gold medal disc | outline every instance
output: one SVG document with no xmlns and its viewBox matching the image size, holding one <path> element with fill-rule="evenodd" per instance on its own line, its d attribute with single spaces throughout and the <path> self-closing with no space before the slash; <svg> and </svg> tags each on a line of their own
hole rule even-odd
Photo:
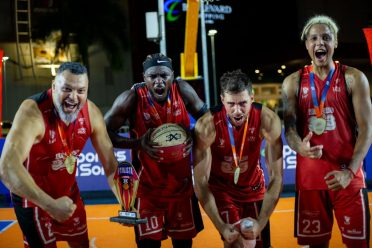
<svg viewBox="0 0 372 248">
<path fill-rule="evenodd" d="M 240 167 L 238 167 L 235 169 L 234 176 L 234 183 L 237 184 L 239 178 L 240 172 Z"/>
<path fill-rule="evenodd" d="M 315 130 L 313 130 L 315 134 L 320 135 L 325 131 L 326 125 L 326 120 L 322 118 L 315 118 L 313 124 L 313 129 Z"/>
<path fill-rule="evenodd" d="M 64 163 L 66 167 L 67 172 L 70 174 L 72 174 L 74 171 L 76 161 L 76 157 L 71 154 L 68 156 L 67 156 L 64 162 Z"/>
</svg>

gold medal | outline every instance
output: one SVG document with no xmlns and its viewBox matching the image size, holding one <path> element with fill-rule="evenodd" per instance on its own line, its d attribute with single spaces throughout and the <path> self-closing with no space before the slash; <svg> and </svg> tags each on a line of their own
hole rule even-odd
<svg viewBox="0 0 372 248">
<path fill-rule="evenodd" d="M 238 167 L 235 169 L 234 176 L 234 183 L 237 184 L 240 174 L 240 167 Z"/>
<path fill-rule="evenodd" d="M 326 125 L 326 120 L 322 118 L 315 118 L 313 122 L 313 130 L 315 134 L 320 135 L 325 131 Z"/>
<path fill-rule="evenodd" d="M 74 171 L 76 161 L 76 157 L 73 155 L 71 154 L 65 158 L 64 164 L 66 167 L 67 172 L 70 174 L 72 174 Z"/>
</svg>

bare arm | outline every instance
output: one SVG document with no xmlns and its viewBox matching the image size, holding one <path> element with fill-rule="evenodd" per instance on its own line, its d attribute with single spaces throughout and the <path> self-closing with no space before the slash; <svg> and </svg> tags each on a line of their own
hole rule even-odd
<svg viewBox="0 0 372 248">
<path fill-rule="evenodd" d="M 195 170 L 195 192 L 203 208 L 217 229 L 224 237 L 227 241 L 231 243 L 238 237 L 239 233 L 234 229 L 232 225 L 227 225 L 220 216 L 216 205 L 214 196 L 209 189 L 208 184 L 211 168 L 212 158 L 210 145 L 214 142 L 216 134 L 212 115 L 208 112 L 197 121 L 195 128 L 195 143 L 194 148 Z"/>
<path fill-rule="evenodd" d="M 205 104 L 204 103 L 199 97 L 193 88 L 186 82 L 182 80 L 178 80 L 178 85 L 183 99 L 187 109 L 190 114 L 196 119 L 197 119 L 203 115 L 207 111 L 206 107 L 204 110 L 203 108 Z"/>
<path fill-rule="evenodd" d="M 92 126 L 92 133 L 90 138 L 95 149 L 103 166 L 109 185 L 118 200 L 118 192 L 116 192 L 116 188 L 113 180 L 114 176 L 118 163 L 115 157 L 112 143 L 108 135 L 103 117 L 100 111 L 95 104 L 90 101 L 88 101 L 89 106 L 89 110 L 90 122 Z"/>
<path fill-rule="evenodd" d="M 351 89 L 352 97 L 352 101 L 357 122 L 358 126 L 358 134 L 356 142 L 352 159 L 349 165 L 349 167 L 353 172 L 355 174 L 360 166 L 362 161 L 366 155 L 371 144 L 372 140 L 372 111 L 370 94 L 370 90 L 368 80 L 364 74 L 360 71 L 354 68 L 349 67 L 345 75 L 347 84 L 349 84 Z"/>
<path fill-rule="evenodd" d="M 349 66 L 345 74 L 346 84 L 348 85 L 348 89 L 351 93 L 353 106 L 358 128 L 358 134 L 352 158 L 348 167 L 349 170 L 340 171 L 338 170 L 329 172 L 325 177 L 329 189 L 334 190 L 339 190 L 347 187 L 358 170 L 363 160 L 367 153 L 372 141 L 372 110 L 371 105 L 369 84 L 365 75 L 360 71 Z"/>
<path fill-rule="evenodd" d="M 35 182 L 22 163 L 26 160 L 33 145 L 39 142 L 44 137 L 45 128 L 42 115 L 35 101 L 31 100 L 25 100 L 21 105 L 15 116 L 14 122 L 6 140 L 0 161 L 0 176 L 3 183 L 14 193 L 31 201 L 49 213 L 54 218 L 59 221 L 65 220 L 72 215 L 76 208 L 71 199 L 67 197 L 62 197 L 55 200 L 43 191 Z"/>
<path fill-rule="evenodd" d="M 302 140 L 298 133 L 297 128 L 297 119 L 296 115 L 297 107 L 297 101 L 296 92 L 298 89 L 298 83 L 300 79 L 299 73 L 295 72 L 285 78 L 282 88 L 282 96 L 284 108 L 284 114 L 285 136 L 289 146 L 295 151 L 301 155 L 306 157 L 315 158 L 320 158 L 322 154 L 323 145 L 319 145 L 311 147 L 309 141 L 314 133 L 311 132 Z"/>
<path fill-rule="evenodd" d="M 131 89 L 124 92 L 117 97 L 112 106 L 110 110 L 106 113 L 104 118 L 106 125 L 107 131 L 112 142 L 115 148 L 120 148 L 137 149 L 140 145 L 141 140 L 134 138 L 128 138 L 120 136 L 117 132 L 118 132 L 119 128 L 123 126 L 133 112 L 133 109 L 137 108 L 136 103 L 137 105 L 135 90 Z"/>
<path fill-rule="evenodd" d="M 257 220 L 260 227 L 260 232 L 264 228 L 276 205 L 278 201 L 280 194 L 282 190 L 283 180 L 283 157 L 282 155 L 283 145 L 281 137 L 281 132 L 282 130 L 280 118 L 272 111 L 266 107 L 263 107 L 261 114 L 261 133 L 266 140 L 265 155 L 265 162 L 268 169 L 269 177 L 269 184 L 266 192 L 264 196 L 263 202 L 260 213 Z"/>
</svg>

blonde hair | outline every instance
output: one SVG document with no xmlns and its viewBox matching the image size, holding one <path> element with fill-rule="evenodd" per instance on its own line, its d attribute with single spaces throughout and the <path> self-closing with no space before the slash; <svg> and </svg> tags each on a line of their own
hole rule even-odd
<svg viewBox="0 0 372 248">
<path fill-rule="evenodd" d="M 301 38 L 302 41 L 305 41 L 307 38 L 308 33 L 311 27 L 316 24 L 322 24 L 328 26 L 328 27 L 334 35 L 335 36 L 335 40 L 337 40 L 337 36 L 339 29 L 335 21 L 331 18 L 327 16 L 323 15 L 316 15 L 308 20 L 304 27 L 302 31 Z"/>
</svg>

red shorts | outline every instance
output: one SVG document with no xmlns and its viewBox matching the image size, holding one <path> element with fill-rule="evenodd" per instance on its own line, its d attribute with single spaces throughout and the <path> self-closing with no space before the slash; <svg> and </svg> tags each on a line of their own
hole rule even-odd
<svg viewBox="0 0 372 248">
<path fill-rule="evenodd" d="M 333 222 L 333 211 L 342 235 L 343 242 L 350 247 L 356 247 L 361 248 L 368 247 L 369 237 L 369 222 L 370 218 L 367 193 L 367 189 L 357 189 L 349 187 L 339 191 L 317 190 L 299 190 L 296 195 L 295 220 L 295 235 L 298 239 L 298 244 L 303 245 L 313 245 L 328 242 L 331 237 Z"/>
<path fill-rule="evenodd" d="M 246 203 L 248 202 L 238 202 L 231 199 L 216 199 L 216 203 L 221 217 L 225 223 L 236 225 L 236 226 L 240 231 L 240 220 L 244 218 L 249 217 L 257 219 L 262 205 L 262 201 L 252 202 Z M 265 247 L 270 247 L 270 228 L 269 222 L 262 231 L 256 238 L 256 248 Z"/>
<path fill-rule="evenodd" d="M 188 197 L 182 199 L 166 202 L 168 201 L 153 201 L 155 199 L 137 198 L 137 209 L 139 212 L 141 218 L 147 219 L 147 223 L 137 225 L 136 235 L 137 233 L 139 239 L 165 240 L 168 236 L 175 239 L 193 239 L 199 231 L 203 229 L 202 219 L 197 201 L 195 197 Z"/>
<path fill-rule="evenodd" d="M 23 233 L 25 247 L 37 247 L 56 248 L 56 241 L 84 242 L 89 243 L 87 230 L 86 215 L 83 202 L 78 191 L 71 197 L 71 198 L 77 206 L 76 210 L 68 220 L 62 223 L 58 222 L 50 217 L 45 211 L 38 207 L 23 208 L 19 203 L 20 198 L 13 195 L 13 202 L 18 221 Z"/>
</svg>

